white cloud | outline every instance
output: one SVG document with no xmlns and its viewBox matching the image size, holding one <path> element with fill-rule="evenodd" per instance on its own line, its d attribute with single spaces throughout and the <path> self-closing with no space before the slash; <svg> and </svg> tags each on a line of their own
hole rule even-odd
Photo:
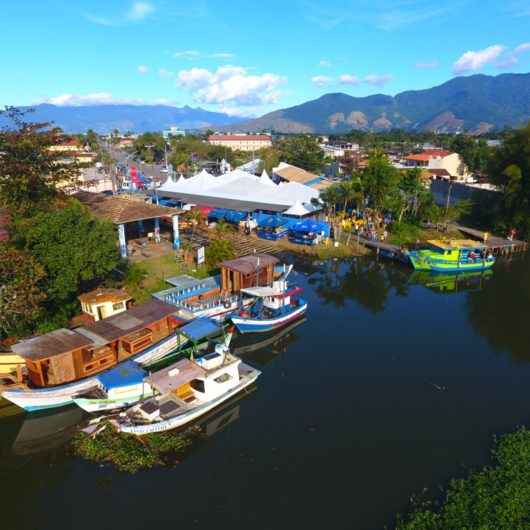
<svg viewBox="0 0 530 530">
<path fill-rule="evenodd" d="M 453 65 L 453 70 L 455 74 L 477 71 L 481 69 L 488 64 L 493 63 L 502 54 L 505 49 L 502 45 L 497 44 L 488 47 L 482 50 L 465 52 Z"/>
<path fill-rule="evenodd" d="M 514 54 L 519 55 L 530 51 L 530 43 L 523 43 L 521 44 L 515 48 L 514 53 Z"/>
<path fill-rule="evenodd" d="M 344 74 L 339 77 L 339 80 L 340 84 L 345 85 L 357 85 L 361 82 L 357 76 L 350 74 Z"/>
<path fill-rule="evenodd" d="M 130 23 L 136 23 L 144 20 L 155 11 L 155 7 L 152 3 L 143 1 L 134 1 L 126 12 L 111 17 L 90 13 L 85 13 L 84 17 L 91 22 L 99 25 L 108 26 L 121 26 Z"/>
<path fill-rule="evenodd" d="M 440 63 L 436 60 L 431 60 L 433 61 L 421 61 L 416 63 L 415 66 L 418 69 L 434 69 L 438 67 Z"/>
<path fill-rule="evenodd" d="M 319 75 L 320 76 L 315 76 L 311 78 L 312 83 L 316 86 L 319 87 L 323 87 L 329 85 L 333 80 L 333 79 L 327 76 Z"/>
<path fill-rule="evenodd" d="M 191 60 L 200 57 L 200 52 L 196 50 L 187 50 L 183 51 L 175 52 L 173 55 L 174 58 L 181 58 Z"/>
<path fill-rule="evenodd" d="M 204 53 L 197 50 L 185 50 L 183 51 L 178 51 L 173 54 L 173 57 L 178 59 L 195 60 L 201 58 L 208 59 L 212 59 L 229 60 L 235 57 L 234 53 L 224 52 Z"/>
<path fill-rule="evenodd" d="M 139 1 L 135 1 L 131 6 L 126 16 L 129 20 L 134 21 L 140 21 L 145 19 L 149 15 L 154 12 L 155 8 L 151 3 L 147 2 Z"/>
<path fill-rule="evenodd" d="M 158 71 L 158 75 L 162 78 L 166 78 L 165 79 L 174 77 L 175 74 L 171 71 L 168 70 L 164 68 L 160 68 Z"/>
<path fill-rule="evenodd" d="M 216 104 L 230 106 L 255 106 L 275 103 L 278 99 L 280 94 L 278 88 L 285 80 L 277 74 L 266 73 L 261 75 L 250 75 L 245 67 L 226 65 L 213 71 L 203 68 L 194 68 L 180 71 L 177 76 L 177 85 L 193 93 L 194 100 L 203 104 Z"/>
<path fill-rule="evenodd" d="M 40 102 L 48 103 L 59 106 L 79 106 L 102 105 L 125 104 L 130 104 L 137 105 L 144 104 L 145 100 L 139 99 L 115 98 L 111 93 L 105 92 L 95 92 L 97 93 L 81 94 L 77 94 L 67 93 L 57 96 L 45 99 Z"/>
<path fill-rule="evenodd" d="M 392 80 L 393 76 L 389 74 L 370 74 L 365 76 L 363 80 L 364 82 L 373 86 L 382 86 L 386 84 Z"/>
<path fill-rule="evenodd" d="M 328 68 L 332 66 L 332 64 L 330 61 L 323 59 L 319 61 L 319 66 L 323 68 Z"/>
<path fill-rule="evenodd" d="M 149 70 L 148 66 L 144 65 L 139 65 L 137 68 L 138 73 L 142 75 L 146 74 Z"/>
</svg>

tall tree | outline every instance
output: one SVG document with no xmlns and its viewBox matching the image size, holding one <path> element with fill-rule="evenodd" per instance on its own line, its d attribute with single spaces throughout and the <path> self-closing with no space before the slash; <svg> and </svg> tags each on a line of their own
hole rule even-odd
<svg viewBox="0 0 530 530">
<path fill-rule="evenodd" d="M 77 200 L 70 199 L 67 204 L 49 211 L 41 211 L 30 217 L 16 219 L 14 230 L 14 240 L 17 245 L 31 254 L 45 270 L 46 276 L 41 283 L 43 289 L 48 295 L 47 305 L 52 312 L 60 309 L 62 305 L 70 303 L 76 304 L 75 299 L 78 293 L 103 279 L 115 268 L 119 261 L 114 230 L 111 223 L 94 218 Z"/>
<path fill-rule="evenodd" d="M 73 164 L 61 162 L 61 153 L 50 149 L 62 142 L 61 130 L 46 123 L 32 123 L 25 121 L 24 113 L 14 108 L 6 108 L 1 114 L 5 114 L 11 123 L 10 127 L 0 131 L 0 202 L 14 211 L 26 212 L 46 204 L 60 194 L 60 187 L 70 185 L 78 176 L 78 168 Z"/>
<path fill-rule="evenodd" d="M 526 238 L 530 237 L 530 121 L 526 127 L 512 131 L 507 134 L 501 147 L 496 150 L 490 162 L 489 173 L 494 182 L 502 188 L 502 209 L 501 216 L 498 222 L 500 228 L 507 229 L 514 227 Z"/>
<path fill-rule="evenodd" d="M 31 255 L 4 244 L 0 244 L 0 337 L 6 337 L 12 334 L 22 334 L 31 330 L 35 322 L 41 314 L 41 303 L 46 297 L 38 285 L 45 276 L 44 269 Z"/>
<path fill-rule="evenodd" d="M 324 153 L 318 143 L 316 138 L 305 136 L 296 136 L 282 141 L 278 147 L 281 160 L 311 172 L 320 172 L 323 167 L 325 159 Z"/>
</svg>

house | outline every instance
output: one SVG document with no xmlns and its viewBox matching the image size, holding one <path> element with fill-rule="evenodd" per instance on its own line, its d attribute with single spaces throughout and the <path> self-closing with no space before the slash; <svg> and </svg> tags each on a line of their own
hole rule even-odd
<svg viewBox="0 0 530 530">
<path fill-rule="evenodd" d="M 90 165 L 96 162 L 97 156 L 98 155 L 86 147 L 82 146 L 76 138 L 72 137 L 65 137 L 61 143 L 49 147 L 49 151 L 58 155 L 60 163 L 75 163 L 83 165 Z"/>
<path fill-rule="evenodd" d="M 122 290 L 106 288 L 108 289 L 99 289 L 80 295 L 79 298 L 83 313 L 93 318 L 93 321 L 98 321 L 126 311 L 128 308 L 128 303 L 133 299 L 128 293 Z"/>
<path fill-rule="evenodd" d="M 171 126 L 169 129 L 163 130 L 163 135 L 164 139 L 168 140 L 172 137 L 185 136 L 186 132 L 183 130 L 175 126 Z"/>
<path fill-rule="evenodd" d="M 322 180 L 320 176 L 293 165 L 282 162 L 278 166 L 272 169 L 274 180 L 282 182 L 295 182 L 309 186 L 316 184 Z"/>
<path fill-rule="evenodd" d="M 405 159 L 404 164 L 405 167 L 418 167 L 426 170 L 430 173 L 432 178 L 440 178 L 454 180 L 464 182 L 472 181 L 472 176 L 459 154 L 445 150 L 432 148 L 434 149 L 424 149 L 422 152 L 409 154 Z"/>
<path fill-rule="evenodd" d="M 215 134 L 208 137 L 208 142 L 212 145 L 227 147 L 234 150 L 247 151 L 255 151 L 272 146 L 271 135 L 261 134 L 256 135 L 248 134 Z"/>
</svg>

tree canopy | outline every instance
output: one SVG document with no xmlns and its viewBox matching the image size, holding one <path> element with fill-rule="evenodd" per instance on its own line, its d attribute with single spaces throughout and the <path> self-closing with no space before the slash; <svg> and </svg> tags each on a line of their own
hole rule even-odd
<svg viewBox="0 0 530 530">
<path fill-rule="evenodd" d="M 17 219 L 14 228 L 14 243 L 33 257 L 46 273 L 40 282 L 41 289 L 47 293 L 46 305 L 51 313 L 59 312 L 68 318 L 73 309 L 77 307 L 76 296 L 94 282 L 98 283 L 108 275 L 116 266 L 119 260 L 116 244 L 114 229 L 111 223 L 94 218 L 83 205 L 71 198 L 64 206 L 47 211 L 39 211 L 32 216 Z M 67 304 L 74 304 L 70 309 Z"/>
<path fill-rule="evenodd" d="M 506 137 L 503 143 L 496 151 L 490 162 L 489 172 L 495 183 L 501 187 L 503 194 L 501 213 L 498 222 L 499 226 L 506 230 L 515 227 L 526 238 L 530 237 L 530 123 L 523 128 L 511 131 Z"/>
<path fill-rule="evenodd" d="M 45 205 L 60 194 L 60 186 L 67 185 L 78 177 L 78 171 L 75 164 L 61 162 L 61 153 L 50 149 L 62 142 L 62 132 L 47 123 L 27 123 L 22 112 L 12 108 L 8 108 L 0 114 L 5 114 L 12 123 L 12 127 L 0 131 L 0 202 L 14 211 L 24 212 L 32 209 L 37 205 Z"/>
<path fill-rule="evenodd" d="M 318 173 L 322 170 L 325 160 L 324 154 L 318 143 L 318 138 L 306 136 L 294 136 L 283 140 L 278 145 L 279 159 L 289 164 L 299 167 L 308 171 Z"/>
</svg>

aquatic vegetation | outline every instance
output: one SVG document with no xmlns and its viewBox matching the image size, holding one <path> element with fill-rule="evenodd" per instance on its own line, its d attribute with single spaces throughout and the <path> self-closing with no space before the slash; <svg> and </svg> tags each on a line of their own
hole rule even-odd
<svg viewBox="0 0 530 530">
<path fill-rule="evenodd" d="M 502 436 L 496 442 L 493 452 L 494 465 L 472 473 L 468 478 L 451 480 L 446 497 L 439 508 L 431 502 L 426 502 L 420 505 L 407 517 L 398 517 L 397 530 L 431 530 L 476 528 L 501 530 L 530 528 L 530 430 L 522 428 L 515 432 Z"/>
<path fill-rule="evenodd" d="M 112 425 L 107 424 L 106 428 L 95 437 L 80 432 L 70 442 L 70 452 L 74 455 L 90 461 L 101 463 L 110 463 L 120 471 L 132 473 L 158 466 L 169 466 L 178 463 L 179 459 L 191 449 L 193 442 L 200 437 L 200 430 L 189 430 L 185 432 L 176 433 L 170 432 L 153 434 L 141 437 L 117 432 Z"/>
</svg>

